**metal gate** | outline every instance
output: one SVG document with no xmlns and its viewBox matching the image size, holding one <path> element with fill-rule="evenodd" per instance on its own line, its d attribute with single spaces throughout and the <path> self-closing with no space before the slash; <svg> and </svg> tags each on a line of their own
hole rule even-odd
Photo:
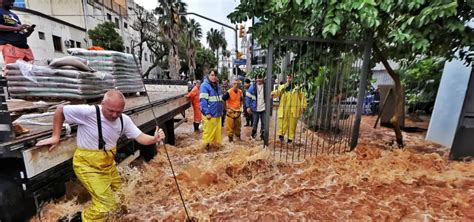
<svg viewBox="0 0 474 222">
<path fill-rule="evenodd" d="M 267 76 L 265 86 L 268 99 L 272 96 L 272 103 L 267 102 L 266 107 L 264 145 L 273 153 L 274 157 L 284 161 L 297 162 L 316 155 L 342 153 L 354 149 L 358 141 L 363 101 L 367 85 L 367 78 L 371 47 L 371 39 L 365 42 L 331 40 L 308 38 L 283 37 L 269 46 L 267 54 Z"/>
</svg>

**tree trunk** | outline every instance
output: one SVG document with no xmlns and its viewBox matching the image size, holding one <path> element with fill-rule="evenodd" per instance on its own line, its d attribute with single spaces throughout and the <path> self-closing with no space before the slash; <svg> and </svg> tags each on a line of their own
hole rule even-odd
<svg viewBox="0 0 474 222">
<path fill-rule="evenodd" d="M 179 62 L 179 58 L 176 54 L 172 53 L 175 51 L 170 49 L 168 58 L 169 68 L 169 75 L 171 79 L 180 79 L 179 72 L 180 66 Z"/>
<path fill-rule="evenodd" d="M 398 146 L 402 148 L 404 146 L 403 141 L 403 136 L 401 132 L 400 123 L 400 119 L 402 118 L 404 110 L 404 100 L 403 93 L 404 91 L 399 74 L 393 70 L 388 62 L 387 57 L 381 52 L 377 46 L 375 46 L 374 49 L 379 59 L 383 64 L 385 68 L 388 73 L 392 78 L 394 80 L 395 86 L 394 94 L 395 98 L 395 108 L 394 113 L 390 121 L 394 129 Z"/>
<path fill-rule="evenodd" d="M 140 66 L 142 66 L 142 62 L 143 48 L 143 43 L 142 41 L 139 45 L 139 62 Z"/>
<path fill-rule="evenodd" d="M 158 66 L 159 62 L 159 60 L 155 60 L 155 61 L 145 72 L 144 74 L 143 72 L 142 78 L 148 78 L 149 75 L 152 69 Z"/>
</svg>

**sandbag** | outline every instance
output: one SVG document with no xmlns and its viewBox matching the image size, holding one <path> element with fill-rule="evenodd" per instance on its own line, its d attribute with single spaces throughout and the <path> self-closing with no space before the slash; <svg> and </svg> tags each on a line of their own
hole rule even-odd
<svg viewBox="0 0 474 222">
<path fill-rule="evenodd" d="M 104 93 L 108 90 L 98 89 L 100 90 L 93 90 L 89 89 L 85 90 L 76 89 L 64 88 L 55 88 L 35 87 L 9 87 L 8 89 L 11 94 L 20 93 L 34 93 L 38 92 L 40 93 L 44 92 L 53 93 L 71 93 L 80 95 L 81 94 L 99 94 Z"/>
<path fill-rule="evenodd" d="M 89 84 L 94 85 L 103 86 L 106 88 L 113 88 L 115 85 L 115 80 L 113 79 L 106 79 L 98 81 L 99 80 L 87 79 L 82 79 L 63 77 L 56 76 L 52 77 L 44 76 L 40 76 L 35 78 L 37 83 L 33 82 L 34 84 L 50 82 L 57 83 L 68 83 L 81 85 L 84 84 Z M 6 76 L 7 82 L 31 82 L 31 81 L 23 76 Z"/>
<path fill-rule="evenodd" d="M 65 65 L 66 66 L 61 66 L 56 68 L 56 69 L 69 70 L 80 70 L 78 68 L 73 66 Z"/>
<path fill-rule="evenodd" d="M 104 72 L 93 72 L 95 73 L 73 70 L 69 70 L 49 69 L 45 69 L 41 71 L 30 71 L 29 76 L 33 76 L 34 79 L 37 79 L 39 77 L 52 77 L 50 76 L 66 77 L 79 79 L 83 79 L 100 80 L 114 79 L 114 78 L 110 73 Z M 7 79 L 9 78 L 8 77 L 19 76 L 25 76 L 25 73 L 24 73 L 19 70 L 8 70 L 8 69 L 4 72 L 7 74 Z"/>
<path fill-rule="evenodd" d="M 139 68 L 135 62 L 133 55 L 114 51 L 91 51 L 71 49 L 72 50 L 67 50 L 69 54 L 83 58 L 88 60 L 88 65 L 94 69 L 98 71 L 102 71 L 110 73 L 113 75 L 117 89 L 125 93 L 144 92 L 144 86 L 139 72 Z"/>
<path fill-rule="evenodd" d="M 59 82 L 40 82 L 36 83 L 29 81 L 8 81 L 8 86 L 11 87 L 34 87 L 55 88 L 65 88 L 83 90 L 104 90 L 113 89 L 115 85 L 109 84 L 109 86 L 100 85 L 86 84 L 65 83 Z"/>
<path fill-rule="evenodd" d="M 103 96 L 103 94 L 98 94 L 100 95 L 94 94 L 91 95 L 87 94 L 80 94 L 82 95 L 72 93 L 68 93 L 60 92 L 62 93 L 46 92 L 30 92 L 26 93 L 19 93 L 11 94 L 12 97 L 17 98 L 39 97 L 47 97 L 65 99 L 90 99 L 99 98 Z"/>
<path fill-rule="evenodd" d="M 63 65 L 58 65 L 62 62 L 55 63 L 59 68 L 69 68 L 67 69 L 57 69 L 50 66 L 39 66 L 27 63 L 19 60 L 14 64 L 8 65 L 5 71 L 9 92 L 12 98 L 37 97 L 52 97 L 62 99 L 84 99 L 99 98 L 103 96 L 107 90 L 115 89 L 115 79 L 110 73 L 104 72 L 97 72 L 73 70 L 77 66 Z"/>
<path fill-rule="evenodd" d="M 65 56 L 65 57 L 53 59 L 49 65 L 50 67 L 54 68 L 58 68 L 62 66 L 71 66 L 76 67 L 78 70 L 92 72 L 96 71 L 94 70 L 87 65 L 87 60 L 79 57 L 73 56 Z"/>
</svg>

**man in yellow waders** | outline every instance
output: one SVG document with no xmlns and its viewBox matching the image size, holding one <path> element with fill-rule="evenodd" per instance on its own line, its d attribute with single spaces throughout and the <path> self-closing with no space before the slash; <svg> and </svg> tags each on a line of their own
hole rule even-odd
<svg viewBox="0 0 474 222">
<path fill-rule="evenodd" d="M 217 78 L 217 71 L 212 69 L 207 77 L 201 85 L 200 90 L 200 106 L 202 115 L 204 116 L 203 121 L 203 130 L 202 139 L 203 143 L 207 148 L 211 144 L 220 146 L 222 142 L 222 138 L 221 131 L 222 130 L 221 119 L 223 112 L 223 108 L 222 91 L 218 85 Z"/>
<path fill-rule="evenodd" d="M 226 108 L 227 108 L 225 124 L 226 124 L 226 128 L 229 140 L 229 142 L 233 142 L 233 136 L 235 135 L 239 141 L 240 140 L 241 132 L 240 133 L 241 127 L 241 107 L 243 99 L 243 94 L 240 89 L 240 84 L 238 79 L 234 79 L 232 83 L 232 88 L 227 91 L 224 95 L 222 100 L 226 101 Z"/>
<path fill-rule="evenodd" d="M 121 179 L 118 173 L 114 159 L 117 141 L 121 135 L 134 139 L 139 143 L 145 145 L 151 145 L 163 140 L 165 136 L 163 130 L 157 127 L 154 136 L 144 134 L 132 121 L 129 116 L 122 114 L 125 106 L 125 99 L 122 93 L 117 90 L 110 90 L 105 94 L 100 106 L 80 105 L 74 105 L 58 106 L 55 112 L 53 122 L 53 130 L 52 137 L 38 142 L 36 145 L 41 146 L 49 145 L 51 150 L 55 148 L 59 145 L 62 126 L 64 122 L 78 125 L 77 136 L 77 147 L 73 159 L 73 168 L 77 177 L 90 194 L 92 198 L 92 204 L 85 210 L 76 214 L 71 221 L 106 221 L 108 214 L 112 213 L 116 208 L 115 192 L 120 191 L 121 187 Z"/>
<path fill-rule="evenodd" d="M 296 128 L 298 120 L 300 116 L 304 111 L 307 106 L 307 102 L 304 94 L 300 88 L 296 86 L 293 82 L 293 78 L 290 74 L 287 77 L 287 83 L 279 86 L 278 89 L 272 92 L 272 97 L 280 97 L 280 102 L 278 110 L 278 128 L 277 133 L 281 142 L 283 143 L 285 134 L 288 132 L 288 143 L 292 143 L 294 141 Z"/>
</svg>

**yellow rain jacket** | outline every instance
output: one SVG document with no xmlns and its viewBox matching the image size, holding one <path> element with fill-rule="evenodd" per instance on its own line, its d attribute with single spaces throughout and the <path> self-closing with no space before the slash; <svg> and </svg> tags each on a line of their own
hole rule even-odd
<svg viewBox="0 0 474 222">
<path fill-rule="evenodd" d="M 280 97 L 280 102 L 278 110 L 278 114 L 279 122 L 277 135 L 284 136 L 288 132 L 288 140 L 294 140 L 294 137 L 298 120 L 301 115 L 303 110 L 307 108 L 307 103 L 304 92 L 302 90 L 299 86 L 289 88 L 287 83 L 278 87 L 278 89 L 273 91 L 272 94 L 273 97 Z"/>
</svg>

